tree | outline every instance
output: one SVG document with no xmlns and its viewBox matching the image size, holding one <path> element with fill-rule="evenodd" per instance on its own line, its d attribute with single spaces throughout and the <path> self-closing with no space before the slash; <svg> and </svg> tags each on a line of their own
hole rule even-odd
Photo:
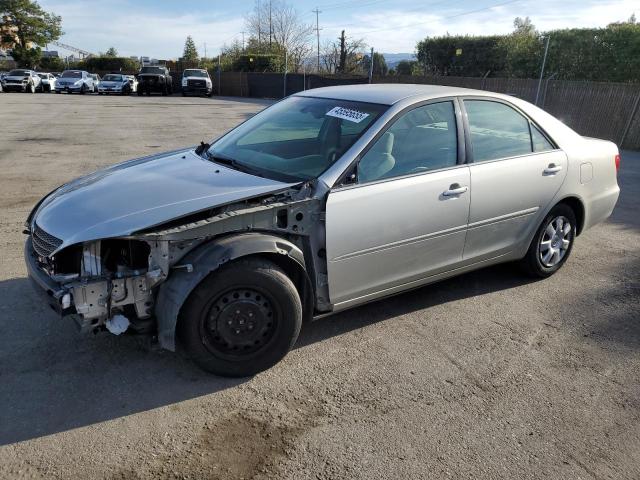
<svg viewBox="0 0 640 480">
<path fill-rule="evenodd" d="M 346 36 L 343 30 L 340 37 L 334 42 L 328 41 L 324 43 L 321 53 L 321 60 L 325 70 L 330 73 L 351 74 L 362 71 L 362 61 L 366 44 L 363 39 L 352 39 Z"/>
<path fill-rule="evenodd" d="M 187 36 L 185 43 L 184 48 L 182 59 L 188 61 L 197 61 L 199 56 L 197 50 L 195 43 L 191 36 Z"/>
<path fill-rule="evenodd" d="M 61 24 L 61 17 L 43 10 L 37 2 L 29 0 L 0 0 L 0 32 L 2 32 L 2 43 L 11 45 L 12 55 L 19 65 L 27 67 L 34 67 L 41 58 L 41 51 L 39 47 L 57 39 L 62 35 Z"/>
<path fill-rule="evenodd" d="M 250 35 L 248 53 L 259 53 L 277 55 L 282 57 L 282 63 L 284 67 L 284 57 L 286 53 L 289 71 L 297 71 L 301 66 L 304 60 L 313 50 L 310 40 L 314 27 L 305 23 L 295 8 L 291 5 L 282 0 L 270 0 L 266 2 L 257 2 L 253 11 L 248 14 L 245 19 L 246 27 Z"/>
<path fill-rule="evenodd" d="M 373 57 L 373 75 L 384 76 L 388 74 L 388 68 L 384 56 L 378 52 L 374 52 Z M 366 72 L 368 72 L 370 67 L 370 55 L 365 55 L 363 59 L 363 66 Z"/>
<path fill-rule="evenodd" d="M 543 41 L 542 37 L 536 30 L 529 17 L 522 18 L 517 16 L 513 23 L 514 31 L 509 35 L 502 37 L 498 42 L 497 47 L 504 59 L 504 68 L 501 74 L 511 77 L 526 78 L 532 78 L 539 74 L 540 64 L 543 53 Z"/>
<path fill-rule="evenodd" d="M 39 70 L 52 72 L 56 72 L 64 70 L 66 66 L 63 59 L 59 57 L 55 56 L 56 57 L 42 57 L 39 62 L 38 66 Z"/>
<path fill-rule="evenodd" d="M 107 57 L 118 57 L 118 53 L 115 47 L 111 47 L 105 52 L 104 56 Z"/>
<path fill-rule="evenodd" d="M 409 60 L 402 60 L 398 62 L 395 68 L 395 73 L 398 75 L 413 75 L 417 73 L 418 65 L 417 61 Z"/>
</svg>

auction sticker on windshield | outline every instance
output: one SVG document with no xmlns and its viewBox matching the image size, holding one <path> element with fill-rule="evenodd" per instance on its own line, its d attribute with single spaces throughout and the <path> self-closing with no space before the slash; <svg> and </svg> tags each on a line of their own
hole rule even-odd
<svg viewBox="0 0 640 480">
<path fill-rule="evenodd" d="M 354 110 L 341 107 L 335 107 L 325 114 L 326 115 L 350 121 L 355 123 L 359 123 L 370 115 L 367 113 L 361 112 Z"/>
</svg>

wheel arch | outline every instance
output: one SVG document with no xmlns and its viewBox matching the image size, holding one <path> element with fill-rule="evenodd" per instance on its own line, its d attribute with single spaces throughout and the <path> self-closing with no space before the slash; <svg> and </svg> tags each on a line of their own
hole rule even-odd
<svg viewBox="0 0 640 480">
<path fill-rule="evenodd" d="M 301 249 L 289 240 L 272 234 L 251 232 L 232 235 L 206 242 L 187 254 L 180 263 L 192 267 L 172 270 L 171 274 L 164 283 L 160 286 L 155 304 L 155 312 L 160 346 L 175 352 L 175 339 L 177 322 L 180 311 L 194 288 L 210 274 L 228 262 L 252 256 L 266 258 L 279 266 L 289 276 L 296 286 L 303 304 L 304 322 L 312 317 L 314 306 L 313 288 L 305 266 L 304 254 Z"/>
<path fill-rule="evenodd" d="M 565 204 L 569 206 L 573 211 L 576 218 L 576 236 L 581 234 L 584 226 L 585 218 L 585 208 L 584 204 L 581 199 L 576 196 L 569 196 L 562 199 L 555 204 Z"/>
</svg>

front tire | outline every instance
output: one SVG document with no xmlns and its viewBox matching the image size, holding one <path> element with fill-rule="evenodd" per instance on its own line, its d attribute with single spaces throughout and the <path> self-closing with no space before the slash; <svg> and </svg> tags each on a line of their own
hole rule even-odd
<svg viewBox="0 0 640 480">
<path fill-rule="evenodd" d="M 236 377 L 250 376 L 267 369 L 279 362 L 292 348 L 299 334 L 302 322 L 302 307 L 300 297 L 293 282 L 277 265 L 263 259 L 253 258 L 229 263 L 211 274 L 196 287 L 185 303 L 179 316 L 177 331 L 179 340 L 192 360 L 204 370 L 221 376 Z"/>
<path fill-rule="evenodd" d="M 546 278 L 552 275 L 562 267 L 569 257 L 576 237 L 576 218 L 572 209 L 567 204 L 557 204 L 549 213 L 542 222 L 537 231 L 525 257 L 521 260 L 521 265 L 528 274 L 540 278 Z"/>
</svg>

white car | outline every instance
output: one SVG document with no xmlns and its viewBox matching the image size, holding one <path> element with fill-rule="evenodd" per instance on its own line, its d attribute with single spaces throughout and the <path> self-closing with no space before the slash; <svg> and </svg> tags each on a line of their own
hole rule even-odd
<svg viewBox="0 0 640 480">
<path fill-rule="evenodd" d="M 126 75 L 126 76 L 129 80 L 131 86 L 131 90 L 134 94 L 135 93 L 137 92 L 138 84 L 137 80 L 134 75 Z"/>
<path fill-rule="evenodd" d="M 129 95 L 133 91 L 132 89 L 131 82 L 127 75 L 117 74 L 108 74 L 102 78 L 98 87 L 98 91 L 99 95 L 113 93 L 124 95 Z"/>
<path fill-rule="evenodd" d="M 56 78 L 53 74 L 49 73 L 38 72 L 37 74 L 41 80 L 41 90 L 44 92 L 50 92 L 55 91 Z"/>
<path fill-rule="evenodd" d="M 65 70 L 57 80 L 55 88 L 56 93 L 66 92 L 71 93 L 76 92 L 82 94 L 95 91 L 94 82 L 92 77 L 88 72 L 80 70 Z"/>
<path fill-rule="evenodd" d="M 26 69 L 14 69 L 7 74 L 2 81 L 3 89 L 8 92 L 13 91 L 27 92 L 34 93 L 42 88 L 41 78 L 34 71 Z"/>
</svg>

